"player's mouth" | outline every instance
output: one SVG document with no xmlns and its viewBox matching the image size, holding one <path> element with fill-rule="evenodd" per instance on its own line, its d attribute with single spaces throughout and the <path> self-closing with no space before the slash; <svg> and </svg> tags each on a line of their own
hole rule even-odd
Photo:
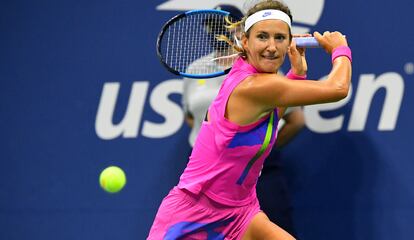
<svg viewBox="0 0 414 240">
<path fill-rule="evenodd" d="M 278 56 L 274 55 L 262 55 L 262 59 L 263 57 L 264 59 L 272 61 L 278 59 Z"/>
</svg>

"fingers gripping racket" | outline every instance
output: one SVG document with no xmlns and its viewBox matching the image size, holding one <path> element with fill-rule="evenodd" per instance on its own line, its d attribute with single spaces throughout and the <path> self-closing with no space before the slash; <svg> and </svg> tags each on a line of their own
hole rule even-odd
<svg viewBox="0 0 414 240">
<path fill-rule="evenodd" d="M 163 65 L 171 72 L 177 75 L 192 78 L 210 78 L 226 74 L 229 72 L 234 61 L 237 57 L 237 53 L 228 43 L 217 38 L 219 36 L 225 36 L 231 42 L 236 45 L 240 45 L 238 36 L 241 32 L 237 30 L 231 30 L 225 26 L 229 24 L 225 21 L 226 16 L 231 22 L 236 22 L 235 18 L 231 16 L 229 12 L 220 10 L 211 9 L 207 10 L 193 10 L 175 16 L 165 23 L 160 32 L 157 39 L 157 54 Z M 320 47 L 315 38 L 309 38 L 301 38 L 295 43 L 300 47 Z"/>
</svg>

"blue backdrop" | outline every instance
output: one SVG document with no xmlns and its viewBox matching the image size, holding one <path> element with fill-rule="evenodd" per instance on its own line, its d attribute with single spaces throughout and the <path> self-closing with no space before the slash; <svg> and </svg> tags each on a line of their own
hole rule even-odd
<svg viewBox="0 0 414 240">
<path fill-rule="evenodd" d="M 187 142 L 188 128 L 184 123 L 180 105 L 182 81 L 165 70 L 158 61 L 155 51 L 157 33 L 164 22 L 179 12 L 196 8 L 211 8 L 220 2 L 242 5 L 242 1 L 180 1 L 87 0 L 56 1 L 2 0 L 0 4 L 0 120 L 1 142 L 0 161 L 0 239 L 16 240 L 31 239 L 145 239 L 159 204 L 163 197 L 176 182 L 186 164 L 189 148 Z M 338 30 L 346 34 L 353 51 L 354 62 L 352 94 L 340 103 L 305 108 L 307 127 L 282 153 L 294 202 L 294 219 L 299 238 L 307 240 L 334 239 L 411 240 L 414 235 L 412 220 L 414 216 L 413 158 L 414 141 L 412 124 L 414 120 L 414 34 L 411 17 L 414 4 L 411 0 L 377 1 L 292 0 L 286 2 L 293 8 L 296 32 Z M 98 183 L 99 173 L 108 165 L 117 165 L 125 170 L 129 182 L 120 193 L 111 195 L 101 190 Z M 330 69 L 329 57 L 320 49 L 310 49 L 308 53 L 310 77 L 316 79 L 324 77 Z"/>
</svg>

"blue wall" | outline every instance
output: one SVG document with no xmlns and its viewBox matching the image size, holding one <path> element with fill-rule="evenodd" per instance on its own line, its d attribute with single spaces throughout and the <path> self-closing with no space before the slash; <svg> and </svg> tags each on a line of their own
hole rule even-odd
<svg viewBox="0 0 414 240">
<path fill-rule="evenodd" d="M 219 2 L 234 3 L 240 5 L 240 1 L 169 1 L 132 1 L 128 0 L 50 1 L 7 0 L 0 2 L 0 121 L 1 141 L 0 162 L 0 239 L 145 239 L 161 199 L 176 182 L 186 164 L 188 127 L 184 124 L 180 107 L 182 81 L 162 68 L 155 54 L 155 41 L 161 25 L 175 14 L 191 8 L 211 8 Z M 346 34 L 353 51 L 354 62 L 352 93 L 349 98 L 333 105 L 305 108 L 307 127 L 283 152 L 295 209 L 295 223 L 301 239 L 344 239 L 409 240 L 414 236 L 412 221 L 414 217 L 413 157 L 414 141 L 412 123 L 414 119 L 414 38 L 412 11 L 414 3 L 408 0 L 386 1 L 343 1 L 312 1 L 287 1 L 298 15 L 295 25 L 298 29 L 313 31 L 339 30 Z M 108 165 L 117 165 L 125 170 L 129 181 L 120 193 L 110 195 L 101 190 L 98 183 L 99 173 Z M 309 78 L 321 79 L 330 69 L 329 57 L 320 49 L 309 49 Z"/>
</svg>

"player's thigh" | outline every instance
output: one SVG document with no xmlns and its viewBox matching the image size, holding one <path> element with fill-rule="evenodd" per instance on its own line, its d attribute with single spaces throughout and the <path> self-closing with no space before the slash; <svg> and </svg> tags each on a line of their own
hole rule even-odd
<svg viewBox="0 0 414 240">
<path fill-rule="evenodd" d="M 254 216 L 251 221 L 242 239 L 243 240 L 293 240 L 296 239 L 287 232 L 269 220 L 269 218 L 262 212 L 260 212 Z"/>
</svg>

